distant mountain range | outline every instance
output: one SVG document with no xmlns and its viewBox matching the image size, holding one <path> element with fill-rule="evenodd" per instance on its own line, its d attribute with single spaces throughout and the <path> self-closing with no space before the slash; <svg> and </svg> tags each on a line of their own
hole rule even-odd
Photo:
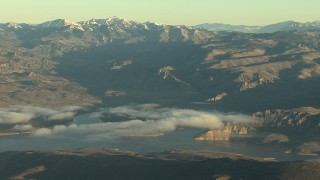
<svg viewBox="0 0 320 180">
<path fill-rule="evenodd" d="M 239 25 L 235 25 L 220 23 L 206 23 L 193 26 L 187 26 L 183 25 L 179 26 L 173 26 L 149 22 L 141 23 L 133 21 L 128 21 L 122 18 L 114 16 L 106 19 L 92 19 L 87 21 L 73 22 L 69 21 L 65 19 L 57 19 L 52 21 L 48 21 L 40 24 L 35 25 L 31 25 L 23 23 L 0 23 L 0 28 L 5 29 L 9 28 L 14 29 L 29 28 L 38 29 L 66 28 L 66 30 L 77 30 L 81 31 L 92 30 L 102 26 L 115 27 L 119 29 L 142 30 L 155 30 L 160 28 L 169 27 L 174 27 L 190 29 L 203 29 L 216 32 L 221 31 L 227 31 L 249 33 L 272 33 L 281 31 L 302 30 L 320 30 L 320 21 L 308 22 L 303 23 L 290 20 L 289 21 L 281 22 L 264 26 L 255 26 Z"/>
<path fill-rule="evenodd" d="M 44 36 L 51 32 L 62 33 L 73 33 L 94 36 L 98 40 L 95 42 L 102 41 L 102 43 L 111 42 L 115 40 L 124 39 L 134 42 L 149 40 L 164 42 L 175 42 L 182 41 L 184 42 L 189 41 L 197 43 L 201 43 L 210 38 L 214 37 L 215 32 L 203 29 L 199 29 L 189 26 L 182 25 L 178 26 L 160 24 L 149 22 L 141 23 L 133 21 L 128 21 L 122 18 L 116 17 L 112 17 L 105 19 L 92 19 L 87 21 L 73 22 L 63 19 L 57 19 L 52 21 L 48 21 L 37 25 L 33 25 L 22 23 L 6 23 L 0 24 L 0 31 L 13 31 L 17 33 L 32 34 L 36 37 Z"/>
<path fill-rule="evenodd" d="M 219 23 L 210 23 L 200 24 L 193 27 L 206 29 L 212 31 L 232 31 L 248 33 L 272 33 L 280 31 L 301 30 L 313 30 L 320 29 L 320 21 L 309 22 L 303 23 L 292 21 L 284 21 L 286 22 L 275 23 L 277 24 L 272 24 L 264 26 L 254 26 L 238 25 L 234 25 Z"/>
</svg>

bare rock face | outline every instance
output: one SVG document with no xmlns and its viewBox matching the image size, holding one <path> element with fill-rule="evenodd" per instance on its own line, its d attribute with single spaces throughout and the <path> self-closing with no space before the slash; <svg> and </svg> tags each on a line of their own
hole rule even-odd
<svg viewBox="0 0 320 180">
<path fill-rule="evenodd" d="M 166 79 L 172 79 L 177 82 L 180 83 L 184 84 L 188 86 L 189 86 L 191 85 L 186 82 L 180 79 L 174 75 L 173 74 L 174 70 L 175 72 L 175 68 L 171 66 L 165 66 L 167 67 L 160 68 L 158 72 L 158 74 L 161 78 L 165 80 Z"/>
<path fill-rule="evenodd" d="M 219 94 L 216 96 L 212 98 L 208 99 L 207 98 L 207 102 L 210 102 L 219 101 L 225 97 L 229 95 L 225 92 L 224 92 L 220 94 Z"/>
<path fill-rule="evenodd" d="M 255 130 L 255 127 L 252 125 L 245 124 L 241 123 L 237 123 L 230 122 L 226 123 L 224 128 L 223 129 L 215 130 L 210 130 L 196 137 L 195 140 L 199 140 L 214 141 L 225 140 L 229 140 L 231 135 L 246 135 Z"/>
<path fill-rule="evenodd" d="M 223 129 L 225 130 L 210 130 L 207 132 L 196 137 L 195 140 L 204 141 L 214 141 L 229 140 L 231 133 L 232 132 L 228 129 Z"/>
<path fill-rule="evenodd" d="M 306 125 L 306 124 L 308 120 L 307 119 L 309 115 L 307 112 L 299 112 L 280 110 L 267 110 L 264 112 L 258 112 L 253 115 L 253 118 L 257 120 L 259 120 L 263 122 L 263 124 L 274 127 L 288 127 L 301 126 Z"/>
<path fill-rule="evenodd" d="M 292 139 L 299 139 L 314 140 L 319 141 L 320 120 L 319 109 L 314 108 L 310 107 L 304 107 L 296 109 L 288 110 L 267 110 L 263 112 L 258 112 L 253 115 L 253 119 L 260 124 L 259 131 L 266 132 L 272 132 L 280 134 L 284 134 Z"/>
<path fill-rule="evenodd" d="M 230 134 L 237 135 L 246 135 L 255 130 L 255 129 L 254 125 L 239 123 L 228 122 L 225 127 L 225 129 L 229 130 L 232 133 Z"/>
</svg>

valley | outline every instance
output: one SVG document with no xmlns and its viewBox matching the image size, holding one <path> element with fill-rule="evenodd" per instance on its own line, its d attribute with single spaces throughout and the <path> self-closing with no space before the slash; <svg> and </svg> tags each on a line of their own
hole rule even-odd
<svg viewBox="0 0 320 180">
<path fill-rule="evenodd" d="M 269 174 L 270 178 L 301 178 L 302 174 L 294 171 L 303 167 L 310 167 L 310 171 L 306 172 L 308 177 L 319 176 L 317 160 L 320 154 L 320 84 L 320 31 L 317 25 L 290 22 L 262 27 L 260 32 L 241 32 L 223 29 L 219 31 L 203 27 L 199 28 L 182 25 L 167 25 L 148 22 L 142 23 L 114 17 L 105 19 L 92 19 L 87 21 L 73 22 L 61 19 L 46 22 L 36 25 L 13 23 L 0 24 L 0 166 L 1 178 L 49 178 L 56 168 L 48 164 L 38 163 L 47 158 L 56 166 L 71 159 L 69 166 L 90 160 L 88 165 L 79 167 L 84 169 L 97 157 L 101 157 L 101 164 L 111 160 L 118 166 L 127 169 L 125 163 L 116 163 L 117 158 L 129 163 L 139 162 L 138 169 L 144 168 L 150 163 L 156 163 L 158 167 L 171 166 L 185 172 L 190 168 L 201 173 L 204 178 L 215 177 L 236 178 L 258 178 L 256 171 Z M 91 170 L 102 178 L 111 177 L 121 179 L 126 178 L 115 174 L 108 176 L 101 172 L 107 167 L 100 167 L 98 171 Z M 10 162 L 14 167 L 22 161 L 30 163 L 8 172 Z M 226 168 L 212 172 L 210 167 L 218 167 L 221 163 L 236 169 Z M 168 179 L 177 177 L 174 171 L 168 171 Z M 82 149 L 97 147 L 92 154 L 89 150 L 73 150 L 78 148 Z M 125 149 L 120 151 L 102 150 L 98 148 L 117 149 Z M 207 157 L 212 151 L 218 154 Z M 282 162 L 265 162 L 269 159 Z M 186 174 L 183 179 L 194 177 Z M 312 160 L 307 162 L 300 162 L 295 160 Z M 77 177 L 76 171 L 72 171 L 73 177 Z M 226 155 L 218 152 L 226 152 L 231 153 Z M 249 170 L 243 170 L 247 166 Z"/>
</svg>

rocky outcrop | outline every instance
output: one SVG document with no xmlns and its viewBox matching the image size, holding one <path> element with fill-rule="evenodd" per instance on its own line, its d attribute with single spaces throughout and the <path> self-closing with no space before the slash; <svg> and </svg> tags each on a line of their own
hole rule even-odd
<svg viewBox="0 0 320 180">
<path fill-rule="evenodd" d="M 214 130 L 210 130 L 200 135 L 195 138 L 197 140 L 229 140 L 231 135 L 239 135 L 258 134 L 265 136 L 263 140 L 264 143 L 270 143 L 275 142 L 280 143 L 289 142 L 289 139 L 301 140 L 306 139 L 311 140 L 319 140 L 320 130 L 320 117 L 319 110 L 314 108 L 302 108 L 304 109 L 283 110 L 279 109 L 275 110 L 268 110 L 261 112 L 254 113 L 252 118 L 254 122 L 248 124 L 229 122 L 226 123 L 224 129 Z M 268 135 L 262 135 L 267 133 Z"/>
<path fill-rule="evenodd" d="M 239 123 L 228 122 L 225 126 L 225 129 L 229 130 L 232 133 L 230 134 L 237 135 L 245 135 L 249 134 L 253 131 L 255 131 L 255 126 L 253 124 L 249 124 Z"/>
<path fill-rule="evenodd" d="M 229 122 L 225 125 L 224 129 L 212 130 L 210 130 L 206 132 L 195 137 L 195 140 L 198 140 L 202 141 L 206 140 L 207 141 L 212 141 L 229 140 L 231 135 L 246 135 L 248 134 L 255 129 L 254 126 L 240 123 L 235 123 Z"/>
<path fill-rule="evenodd" d="M 216 96 L 212 98 L 208 99 L 207 98 L 207 102 L 210 102 L 219 101 L 225 97 L 225 96 L 229 96 L 228 95 L 226 92 L 222 92 L 224 93 L 219 94 Z"/>
<path fill-rule="evenodd" d="M 258 112 L 253 115 L 253 119 L 260 124 L 259 131 L 268 132 L 272 132 L 284 134 L 290 137 L 293 137 L 301 139 L 312 139 L 316 140 L 318 136 L 320 131 L 320 116 L 319 112 L 315 112 L 313 108 L 313 112 L 308 112 L 307 108 L 302 111 L 298 110 L 283 110 L 277 109 L 279 110 L 267 110 L 263 112 Z"/>
<path fill-rule="evenodd" d="M 288 142 L 289 140 L 298 142 L 304 141 L 302 142 L 311 141 L 319 141 L 320 129 L 320 113 L 319 109 L 314 108 L 310 107 L 304 107 L 296 109 L 288 110 L 283 110 L 279 109 L 275 110 L 267 110 L 263 112 L 258 112 L 253 114 L 253 119 L 255 120 L 256 124 L 257 131 L 262 133 L 266 132 L 271 133 L 275 133 L 268 136 L 264 139 L 264 142 Z"/>
<path fill-rule="evenodd" d="M 158 72 L 158 75 L 164 79 L 168 79 L 168 78 L 172 79 L 177 82 L 180 83 L 190 86 L 190 84 L 189 84 L 175 76 L 175 75 L 172 74 L 173 71 L 175 71 L 175 68 L 171 66 L 165 66 L 167 67 L 160 68 Z"/>
<path fill-rule="evenodd" d="M 225 130 L 210 130 L 205 133 L 200 135 L 195 138 L 195 140 L 204 141 L 214 141 L 229 140 L 231 133 L 231 131 L 227 129 L 223 129 Z"/>
<path fill-rule="evenodd" d="M 241 83 L 242 81 L 242 84 L 240 88 L 240 91 L 244 91 L 250 89 L 255 88 L 260 85 L 271 83 L 272 83 L 277 79 L 275 78 L 266 77 L 263 75 L 258 73 L 254 73 L 249 75 L 243 74 L 238 77 L 238 79 Z"/>
<path fill-rule="evenodd" d="M 133 63 L 132 60 L 125 60 L 121 62 L 120 63 L 114 62 L 114 64 L 112 68 L 109 70 L 118 70 L 122 69 L 127 66 L 132 64 Z"/>
</svg>

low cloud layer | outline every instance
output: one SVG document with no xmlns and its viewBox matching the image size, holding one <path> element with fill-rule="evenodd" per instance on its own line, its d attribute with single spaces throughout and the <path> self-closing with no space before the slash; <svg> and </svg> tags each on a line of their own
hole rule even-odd
<svg viewBox="0 0 320 180">
<path fill-rule="evenodd" d="M 81 109 L 81 107 L 75 106 L 64 107 L 53 109 L 47 108 L 43 108 L 31 106 L 11 106 L 7 108 L 0 108 L 0 127 L 2 123 L 3 124 L 15 125 L 15 129 L 26 129 L 27 126 L 29 130 L 30 128 L 30 122 L 36 119 L 39 121 L 38 124 L 42 122 L 41 121 L 45 122 L 56 121 L 62 121 L 64 120 L 73 118 L 75 115 L 77 110 Z"/>
<path fill-rule="evenodd" d="M 42 128 L 35 131 L 33 135 L 40 136 L 61 136 L 79 135 L 83 136 L 88 140 L 104 140 L 132 136 L 155 136 L 162 135 L 166 133 L 174 131 L 179 127 L 186 127 L 206 129 L 215 129 L 222 128 L 225 121 L 241 122 L 245 123 L 250 122 L 251 117 L 243 115 L 229 114 L 224 114 L 216 112 L 208 112 L 185 109 L 160 108 L 154 104 L 144 104 L 146 105 L 132 106 L 125 106 L 103 109 L 100 111 L 93 114 L 93 116 L 103 116 L 112 114 L 113 116 L 126 117 L 127 121 L 117 122 L 109 122 L 90 124 L 79 124 L 81 125 L 74 124 L 66 126 L 64 125 L 58 125 L 51 128 Z"/>
<path fill-rule="evenodd" d="M 232 122 L 239 122 L 246 123 L 251 122 L 251 117 L 246 115 L 230 113 L 227 114 L 213 111 L 207 112 L 209 111 L 202 111 L 187 109 L 164 108 L 160 108 L 155 104 L 142 104 L 144 105 L 132 106 L 123 106 L 103 109 L 102 111 L 95 113 L 99 116 L 103 116 L 103 114 L 112 114 L 122 116 L 127 116 L 132 118 L 143 119 L 155 119 L 162 120 L 170 118 L 174 118 L 182 120 L 192 117 L 193 118 L 202 117 L 205 119 L 211 119 L 209 120 L 215 119 L 220 122 L 224 121 L 225 122 L 229 121 Z"/>
</svg>

